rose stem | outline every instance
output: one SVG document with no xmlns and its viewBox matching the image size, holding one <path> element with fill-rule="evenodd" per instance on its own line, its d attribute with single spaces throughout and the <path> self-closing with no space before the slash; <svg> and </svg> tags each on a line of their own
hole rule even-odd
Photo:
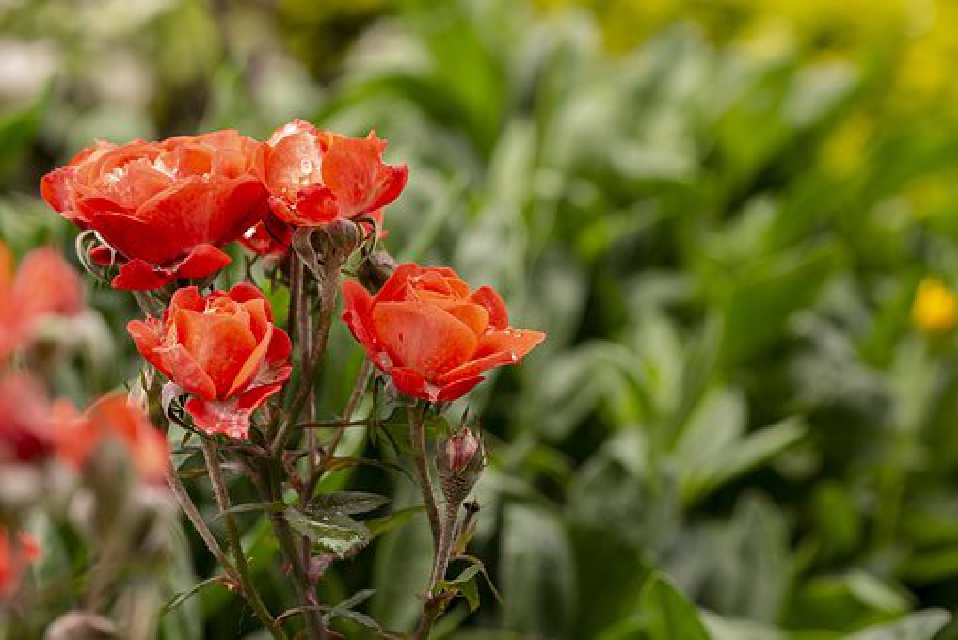
<svg viewBox="0 0 958 640">
<path fill-rule="evenodd" d="M 422 489 L 426 513 L 428 518 L 435 548 L 437 549 L 440 541 L 441 525 L 434 487 L 430 474 L 426 457 L 425 432 L 422 413 L 423 408 L 418 406 L 408 408 L 408 415 L 411 441 L 413 449 L 413 456 L 420 485 Z"/>
<path fill-rule="evenodd" d="M 292 426 L 296 424 L 302 411 L 311 397 L 312 383 L 327 346 L 338 289 L 339 272 L 342 265 L 342 261 L 334 262 L 330 261 L 324 265 L 325 269 L 317 284 L 320 306 L 318 327 L 314 335 L 315 341 L 308 359 L 302 366 L 301 377 L 296 395 L 289 409 L 288 414 L 272 444 L 271 451 L 274 456 L 279 455 L 285 447 Z"/>
<path fill-rule="evenodd" d="M 213 438 L 201 437 L 204 457 L 218 508 L 226 521 L 229 540 L 244 595 L 256 615 L 276 639 L 285 639 L 286 635 L 276 623 L 263 602 L 250 575 L 249 567 L 236 521 L 231 509 L 229 495 L 221 473 L 217 446 Z"/>
<path fill-rule="evenodd" d="M 269 518 L 274 532 L 282 550 L 290 564 L 294 578 L 293 582 L 301 605 L 307 638 L 324 640 L 328 637 L 322 619 L 317 609 L 318 604 L 309 587 L 308 567 L 304 567 L 291 528 L 281 512 L 270 512 Z M 260 459 L 258 465 L 252 469 L 253 479 L 262 499 L 266 502 L 274 502 L 281 499 L 280 481 L 272 471 L 271 461 Z"/>
<path fill-rule="evenodd" d="M 373 370 L 372 364 L 369 360 L 364 359 L 343 413 L 343 416 L 330 439 L 324 446 L 323 460 L 314 477 L 310 478 L 310 487 L 315 486 L 327 466 L 334 456 L 340 441 L 347 427 L 356 424 L 368 424 L 367 420 L 354 422 L 352 418 L 365 391 Z"/>
</svg>

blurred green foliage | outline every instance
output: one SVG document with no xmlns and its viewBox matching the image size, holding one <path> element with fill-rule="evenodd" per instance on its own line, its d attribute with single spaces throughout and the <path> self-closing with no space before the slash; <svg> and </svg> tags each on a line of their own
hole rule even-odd
<svg viewBox="0 0 958 640">
<path fill-rule="evenodd" d="M 477 614 L 461 601 L 434 637 L 490 640 L 499 638 L 789 640 L 958 638 L 958 629 L 945 629 L 958 583 L 958 387 L 954 333 L 920 331 L 910 315 L 918 283 L 928 275 L 958 285 L 958 133 L 946 81 L 955 39 L 947 2 L 916 16 L 910 3 L 639 2 L 593 3 L 596 13 L 537 10 L 511 1 L 403 2 L 77 2 L 67 13 L 56 0 L 10 0 L 0 4 L 0 52 L 19 63 L 0 62 L 0 235 L 18 251 L 42 242 L 60 242 L 69 253 L 73 230 L 36 202 L 37 178 L 95 137 L 119 140 L 230 126 L 260 137 L 294 116 L 353 135 L 373 128 L 390 142 L 389 159 L 410 164 L 411 185 L 387 215 L 388 243 L 401 259 L 453 265 L 468 281 L 495 285 L 509 302 L 516 325 L 546 329 L 550 339 L 515 371 L 504 372 L 473 394 L 472 405 L 482 416 L 493 460 L 477 491 L 482 507 L 475 548 L 504 596 L 501 606 L 483 585 Z M 377 592 L 358 607 L 392 630 L 411 627 L 428 567 L 428 534 L 419 516 L 329 574 L 324 601 L 336 602 L 369 585 Z M 135 311 L 121 295 L 98 289 L 93 298 L 124 357 L 84 361 L 60 385 L 78 398 L 129 379 L 137 367 L 122 327 Z M 238 599 L 214 586 L 167 615 L 165 638 L 236 637 L 253 628 Z M 404 476 L 362 468 L 340 482 L 349 489 L 392 491 L 399 507 L 417 503 Z M 261 581 L 282 580 L 265 525 L 249 517 L 247 539 Z M 191 554 L 177 559 L 170 595 L 209 575 L 213 567 L 196 539 Z M 323 412 L 341 405 L 353 378 L 324 375 Z M 332 350 L 354 372 L 360 353 L 340 326 Z M 348 444 L 357 452 L 374 447 L 356 430 Z M 933 13 L 922 40 L 907 30 Z M 357 638 L 361 630 L 344 621 L 343 632 Z M 209 486 L 192 487 L 209 504 Z"/>
</svg>

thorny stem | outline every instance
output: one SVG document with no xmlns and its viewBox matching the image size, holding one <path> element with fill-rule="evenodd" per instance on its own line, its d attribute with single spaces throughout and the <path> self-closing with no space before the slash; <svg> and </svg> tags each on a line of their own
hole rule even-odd
<svg viewBox="0 0 958 640">
<path fill-rule="evenodd" d="M 301 372 L 305 372 L 306 364 L 312 354 L 312 319 L 309 293 L 304 285 L 305 266 L 302 260 L 297 258 L 293 261 L 294 287 L 294 295 L 290 297 L 296 299 L 296 322 L 294 339 L 300 351 Z M 306 436 L 307 463 L 306 478 L 311 479 L 315 473 L 317 440 L 314 430 L 308 430 Z M 311 540 L 304 534 L 300 542 L 303 565 L 308 567 L 311 559 Z M 300 492 L 300 507 L 305 510 L 312 495 L 311 486 L 308 479 L 305 489 Z M 310 392 L 306 406 L 307 420 L 315 420 L 315 396 Z M 312 386 L 312 380 L 302 379 L 301 384 Z"/>
<path fill-rule="evenodd" d="M 171 463 L 167 471 L 167 480 L 170 487 L 185 515 L 229 578 L 236 584 L 240 583 L 236 570 L 232 565 L 203 519 L 196 506 L 191 499 L 176 470 Z"/>
<path fill-rule="evenodd" d="M 454 543 L 457 536 L 457 523 L 461 502 L 446 502 L 444 516 L 441 524 L 440 537 L 427 590 L 425 596 L 422 615 L 414 637 L 418 640 L 426 640 L 433 623 L 438 616 L 439 611 L 430 609 L 430 601 L 434 596 L 437 586 L 445 577 Z"/>
<path fill-rule="evenodd" d="M 315 340 L 308 358 L 302 365 L 299 387 L 291 405 L 286 419 L 282 424 L 272 444 L 272 455 L 277 455 L 284 449 L 290 434 L 291 427 L 296 424 L 302 411 L 312 394 L 312 383 L 327 346 L 338 288 L 339 274 L 341 263 L 330 263 L 325 265 L 323 277 L 318 280 L 317 285 L 320 305 L 318 326 L 314 336 Z"/>
<path fill-rule="evenodd" d="M 437 553 L 427 594 L 431 596 L 436 587 L 445 577 L 451 555 L 453 544 L 456 539 L 456 529 L 461 502 L 446 502 L 442 526 L 439 547 Z"/>
<path fill-rule="evenodd" d="M 276 623 L 263 602 L 250 575 L 249 567 L 235 518 L 232 512 L 228 492 L 222 476 L 216 442 L 209 438 L 201 438 L 204 457 L 217 504 L 221 514 L 225 518 L 230 545 L 244 595 L 257 617 L 277 640 L 285 640 L 286 635 Z"/>
<path fill-rule="evenodd" d="M 270 512 L 269 517 L 271 525 L 282 550 L 290 564 L 293 575 L 293 583 L 303 610 L 303 617 L 306 627 L 306 637 L 315 640 L 325 640 L 328 636 L 322 618 L 317 609 L 318 602 L 312 593 L 308 572 L 309 568 L 303 565 L 291 528 L 281 512 Z M 279 482 L 270 471 L 269 461 L 251 467 L 251 473 L 261 498 L 265 501 L 273 502 L 281 499 Z"/>
<path fill-rule="evenodd" d="M 356 424 L 365 424 L 369 421 L 353 422 L 352 418 L 365 391 L 372 373 L 372 363 L 368 360 L 364 359 L 342 417 L 336 426 L 336 430 L 330 439 L 324 446 L 324 450 L 322 463 L 309 478 L 308 489 L 310 496 L 325 469 L 326 465 L 331 461 L 347 427 Z"/>
<path fill-rule="evenodd" d="M 413 456 L 417 474 L 424 498 L 424 504 L 432 535 L 435 549 L 439 547 L 441 535 L 441 525 L 434 487 L 429 470 L 426 456 L 425 433 L 421 406 L 410 406 L 407 411 L 410 429 L 410 434 L 413 450 Z"/>
</svg>

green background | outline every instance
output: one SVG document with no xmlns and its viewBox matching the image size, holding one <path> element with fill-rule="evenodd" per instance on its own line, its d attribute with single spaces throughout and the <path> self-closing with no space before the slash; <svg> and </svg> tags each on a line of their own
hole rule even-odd
<svg viewBox="0 0 958 640">
<path fill-rule="evenodd" d="M 505 603 L 481 585 L 478 613 L 460 600 L 433 636 L 460 639 L 765 640 L 958 638 L 958 627 L 935 634 L 958 603 L 958 391 L 954 334 L 921 331 L 910 315 L 918 283 L 930 275 L 948 284 L 958 279 L 958 100 L 954 82 L 958 11 L 943 0 L 867 2 L 617 0 L 601 2 L 287 0 L 242 2 L 9 0 L 0 3 L 0 236 L 19 254 L 42 243 L 59 243 L 70 256 L 75 230 L 38 200 L 38 178 L 98 137 L 116 142 L 233 127 L 259 138 L 296 116 L 345 134 L 375 131 L 390 142 L 387 161 L 410 164 L 410 186 L 387 214 L 388 245 L 399 259 L 451 265 L 470 283 L 497 286 L 509 304 L 514 326 L 547 330 L 550 338 L 518 367 L 500 373 L 470 396 L 471 411 L 481 414 L 491 462 L 476 492 L 483 508 L 473 552 L 485 561 Z M 366 587 L 377 591 L 357 608 L 391 629 L 406 630 L 415 619 L 429 558 L 427 528 L 419 516 L 329 572 L 323 601 L 335 603 Z M 94 314 L 58 338 L 77 347 L 46 367 L 54 389 L 80 403 L 131 378 L 139 365 L 123 327 L 137 312 L 127 296 L 90 285 Z M 225 589 L 211 586 L 164 616 L 163 638 L 234 638 L 255 634 L 255 618 Z M 322 416 L 342 407 L 362 355 L 342 326 L 334 328 L 332 357 L 345 364 L 323 373 Z M 255 570 L 273 608 L 290 606 L 266 523 L 244 519 Z M 215 570 L 197 538 L 179 534 L 164 587 L 171 598 Z M 403 475 L 365 468 L 338 475 L 330 485 L 389 492 L 399 507 L 416 503 L 413 487 Z M 68 545 L 48 526 L 41 576 L 63 573 Z M 349 444 L 356 454 L 389 455 L 357 430 Z M 205 508 L 213 509 L 208 484 L 190 485 Z M 339 630 L 358 638 L 362 630 L 346 620 Z"/>
</svg>

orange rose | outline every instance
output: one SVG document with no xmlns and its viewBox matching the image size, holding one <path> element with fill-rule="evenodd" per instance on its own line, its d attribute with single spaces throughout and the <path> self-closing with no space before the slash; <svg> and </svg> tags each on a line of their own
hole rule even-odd
<svg viewBox="0 0 958 640">
<path fill-rule="evenodd" d="M 370 360 L 381 370 L 390 375 L 397 389 L 411 396 L 431 401 L 451 401 L 463 395 L 484 379 L 482 372 L 497 366 L 516 363 L 546 337 L 543 332 L 514 329 L 509 326 L 508 314 L 500 296 L 491 287 L 482 287 L 474 291 L 449 268 L 400 265 L 376 295 L 372 296 L 356 281 L 347 281 L 344 285 L 344 320 L 356 338 L 364 347 Z"/>
<path fill-rule="evenodd" d="M 256 168 L 268 190 L 270 207 L 278 218 L 294 225 L 305 226 L 327 223 L 339 218 L 378 217 L 382 208 L 396 199 L 405 187 L 409 172 L 405 165 L 393 166 L 384 164 L 381 159 L 387 143 L 371 133 L 365 138 L 349 137 L 319 130 L 309 122 L 295 120 L 278 129 L 263 146 Z"/>
<path fill-rule="evenodd" d="M 210 434 L 221 433 L 236 438 L 245 438 L 248 433 L 250 415 L 271 395 L 279 391 L 292 372 L 288 360 L 292 347 L 288 335 L 273 324 L 269 303 L 257 288 L 247 283 L 240 283 L 227 292 L 217 291 L 203 297 L 196 287 L 182 288 L 174 294 L 162 321 L 151 317 L 144 321 L 132 321 L 127 326 L 141 355 L 171 380 L 193 396 L 184 406 L 199 428 Z"/>
<path fill-rule="evenodd" d="M 202 135 L 177 137 L 158 142 L 135 141 L 121 146 L 100 142 L 77 155 L 68 165 L 48 173 L 41 181 L 41 195 L 54 209 L 84 229 L 93 229 L 125 260 L 112 284 L 115 288 L 135 290 L 155 289 L 177 278 L 203 279 L 231 262 L 229 257 L 219 247 L 238 239 L 266 214 L 266 192 L 261 182 L 252 174 L 252 163 L 260 145 L 231 129 Z M 92 259 L 107 264 L 112 258 L 108 249 L 95 252 Z"/>
</svg>

